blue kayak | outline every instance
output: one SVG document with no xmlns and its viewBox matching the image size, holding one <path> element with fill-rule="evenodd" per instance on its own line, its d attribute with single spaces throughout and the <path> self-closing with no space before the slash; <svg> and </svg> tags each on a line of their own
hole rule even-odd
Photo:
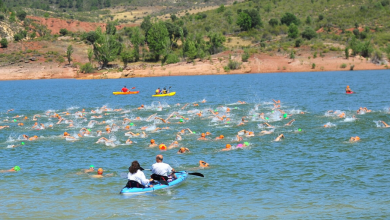
<svg viewBox="0 0 390 220">
<path fill-rule="evenodd" d="M 139 188 L 126 188 L 126 187 L 121 190 L 121 194 L 132 194 L 136 193 L 153 192 L 153 191 L 162 189 L 170 187 L 175 186 L 183 182 L 188 176 L 188 172 L 186 171 L 175 172 L 177 178 L 168 183 L 168 185 L 166 185 L 159 183 L 158 184 L 155 180 L 156 183 L 151 185 L 153 185 L 153 187 Z"/>
</svg>

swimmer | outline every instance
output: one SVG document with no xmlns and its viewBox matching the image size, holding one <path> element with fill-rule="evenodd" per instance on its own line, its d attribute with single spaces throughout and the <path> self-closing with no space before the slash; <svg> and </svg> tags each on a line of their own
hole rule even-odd
<svg viewBox="0 0 390 220">
<path fill-rule="evenodd" d="M 200 102 L 205 103 L 206 103 L 206 100 L 204 99 Z"/>
<path fill-rule="evenodd" d="M 266 123 L 262 123 L 268 127 L 273 128 L 275 127 L 269 124 L 270 123 L 264 122 Z"/>
<path fill-rule="evenodd" d="M 45 127 L 43 123 L 40 123 L 41 129 L 45 129 Z"/>
<path fill-rule="evenodd" d="M 94 165 L 90 165 L 89 169 L 84 169 L 84 173 L 94 172 Z"/>
<path fill-rule="evenodd" d="M 148 121 L 153 117 L 157 115 L 157 113 L 151 115 L 145 120 Z"/>
<path fill-rule="evenodd" d="M 345 93 L 349 93 L 353 92 L 350 88 L 348 84 L 345 90 L 347 92 Z"/>
<path fill-rule="evenodd" d="M 163 143 L 162 143 L 159 145 L 159 149 L 162 150 L 167 150 L 167 148 L 165 144 Z"/>
<path fill-rule="evenodd" d="M 247 131 L 245 135 L 247 137 L 251 137 L 256 136 L 253 134 L 255 133 L 251 131 Z"/>
<path fill-rule="evenodd" d="M 292 119 L 291 121 L 284 125 L 287 126 L 291 126 L 292 124 L 295 120 L 296 119 Z"/>
<path fill-rule="evenodd" d="M 246 102 L 244 101 L 239 101 L 241 100 L 237 101 L 237 103 L 242 104 L 246 104 Z"/>
<path fill-rule="evenodd" d="M 67 137 L 71 135 L 67 132 L 64 132 L 63 137 Z"/>
<path fill-rule="evenodd" d="M 34 136 L 29 138 L 28 140 L 31 141 L 39 139 L 38 138 L 38 136 L 34 135 Z"/>
<path fill-rule="evenodd" d="M 103 174 L 103 169 L 101 168 L 99 168 L 97 172 L 97 175 L 92 175 L 89 177 L 96 178 L 100 178 L 104 177 Z M 107 174 L 104 176 L 113 176 L 113 174 Z"/>
<path fill-rule="evenodd" d="M 164 123 L 171 123 L 169 122 L 164 119 L 159 117 L 156 117 L 154 118 L 160 120 Z"/>
<path fill-rule="evenodd" d="M 17 172 L 21 170 L 22 169 L 18 166 L 16 166 L 8 170 L 0 170 L 0 173 L 11 172 Z"/>
<path fill-rule="evenodd" d="M 35 121 L 37 120 L 37 117 L 41 117 L 41 116 L 37 114 L 38 115 L 34 115 L 32 120 Z"/>
<path fill-rule="evenodd" d="M 191 151 L 187 148 L 181 147 L 177 153 L 180 154 L 187 153 L 185 152 L 189 152 Z"/>
<path fill-rule="evenodd" d="M 125 143 L 130 145 L 131 144 L 134 142 L 129 139 L 127 139 Z"/>
<path fill-rule="evenodd" d="M 273 141 L 279 141 L 283 138 L 285 138 L 283 134 L 281 134 Z"/>
<path fill-rule="evenodd" d="M 38 126 L 38 122 L 35 122 L 33 126 L 31 127 L 33 128 L 37 128 Z"/>
<path fill-rule="evenodd" d="M 187 107 L 189 103 L 185 104 L 181 109 L 182 110 L 186 107 Z"/>
<path fill-rule="evenodd" d="M 390 127 L 388 124 L 383 121 L 378 121 L 381 122 L 386 128 L 389 127 Z"/>
<path fill-rule="evenodd" d="M 220 136 L 215 138 L 215 140 L 219 140 L 224 139 L 224 135 L 220 135 Z"/>
<path fill-rule="evenodd" d="M 200 137 L 196 140 L 207 140 L 205 136 L 206 136 L 205 133 L 201 133 L 201 137 Z"/>
<path fill-rule="evenodd" d="M 340 114 L 339 113 L 338 117 L 343 118 L 345 118 L 345 113 L 344 112 Z"/>
<path fill-rule="evenodd" d="M 260 132 L 260 134 L 265 134 L 263 135 L 268 134 L 272 134 L 274 132 L 274 128 L 273 130 L 267 131 L 265 130 Z"/>
<path fill-rule="evenodd" d="M 144 109 L 144 105 L 142 104 L 141 106 L 136 109 L 140 109 L 138 110 Z"/>
<path fill-rule="evenodd" d="M 168 150 L 169 149 L 175 148 L 179 146 L 179 143 L 176 141 L 175 141 L 171 143 L 172 144 L 168 146 Z"/>
<path fill-rule="evenodd" d="M 199 163 L 199 167 L 205 168 L 203 167 L 209 167 L 209 164 L 207 162 L 200 160 Z"/>
<path fill-rule="evenodd" d="M 156 144 L 154 139 L 151 139 L 150 141 L 151 145 L 150 143 L 149 147 L 155 147 L 159 146 Z"/>
<path fill-rule="evenodd" d="M 232 149 L 230 144 L 226 144 L 226 147 L 220 151 L 230 151 Z"/>
<path fill-rule="evenodd" d="M 14 111 L 14 109 L 9 109 L 8 111 L 7 109 L 7 114 L 12 111 Z"/>
<path fill-rule="evenodd" d="M 236 141 L 242 141 L 244 139 L 238 135 L 236 135 Z"/>
<path fill-rule="evenodd" d="M 273 100 L 275 104 L 280 104 L 280 100 L 277 100 L 277 101 L 273 99 L 271 100 Z"/>
<path fill-rule="evenodd" d="M 23 138 L 26 140 L 30 139 L 29 138 L 29 136 L 28 136 L 24 134 L 23 133 Z"/>
<path fill-rule="evenodd" d="M 357 137 L 351 137 L 349 140 L 349 142 L 356 142 L 360 140 L 360 137 L 356 136 Z"/>
<path fill-rule="evenodd" d="M 195 107 L 199 106 L 199 104 L 195 103 L 192 105 Z"/>
<path fill-rule="evenodd" d="M 100 137 L 102 138 L 99 138 L 97 142 L 94 143 L 108 142 L 112 142 L 111 141 L 104 137 Z"/>
<path fill-rule="evenodd" d="M 0 130 L 5 128 L 9 128 L 9 126 L 0 126 Z M 19 124 L 20 124 L 20 123 L 19 122 Z M 22 122 L 22 124 L 23 124 L 23 123 Z"/>
</svg>

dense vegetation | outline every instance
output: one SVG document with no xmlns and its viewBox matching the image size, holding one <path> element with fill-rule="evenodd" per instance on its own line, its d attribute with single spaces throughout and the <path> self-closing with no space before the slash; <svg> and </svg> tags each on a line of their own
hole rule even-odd
<svg viewBox="0 0 390 220">
<path fill-rule="evenodd" d="M 235 2 L 231 5 L 224 5 L 224 1 L 205 1 L 200 5 L 195 5 L 189 0 L 173 3 L 168 1 L 136 0 L 125 1 L 115 0 L 98 0 L 94 1 L 78 0 L 44 0 L 39 2 L 50 6 L 42 9 L 59 12 L 69 10 L 73 11 L 71 15 L 76 17 L 84 13 L 76 11 L 96 11 L 96 13 L 111 13 L 107 10 L 97 10 L 116 5 L 149 6 L 166 6 L 162 12 L 171 12 L 164 20 L 156 19 L 154 15 L 144 17 L 140 27 L 126 28 L 119 31 L 114 27 L 122 21 L 109 21 L 105 32 L 99 29 L 88 33 L 73 33 L 65 29 L 60 30 L 61 35 L 74 37 L 91 45 L 92 50 L 88 57 L 93 56 L 104 67 L 116 60 L 121 60 L 126 67 L 130 62 L 147 61 L 169 63 L 174 63 L 184 59 L 190 62 L 197 58 L 202 59 L 208 58 L 212 55 L 228 49 L 244 49 L 243 61 L 247 61 L 251 52 L 269 52 L 276 51 L 288 53 L 292 59 L 296 53 L 291 49 L 305 46 L 311 48 L 316 57 L 318 51 L 322 57 L 329 51 L 343 51 L 346 57 L 358 55 L 365 57 L 371 57 L 373 61 L 381 63 L 383 59 L 382 52 L 390 56 L 390 20 L 387 19 L 390 12 L 390 0 L 372 0 L 366 1 L 346 0 L 342 1 L 334 0 L 297 0 L 293 2 L 286 0 L 247 0 L 243 2 Z M 27 36 L 39 31 L 40 40 L 51 36 L 44 27 L 40 27 L 33 23 L 35 30 L 31 31 L 25 11 L 13 5 L 15 1 L 3 0 L 5 4 L 0 1 L 0 20 L 8 20 L 12 22 L 24 20 L 28 25 L 14 37 L 15 41 L 23 40 Z M 253 45 L 250 49 L 239 46 L 223 47 L 224 43 L 234 36 L 251 41 Z M 220 6 L 214 10 L 202 11 L 205 6 L 216 3 Z M 21 6 L 25 5 L 34 8 L 31 4 L 38 4 L 37 1 L 21 1 Z M 236 68 L 236 64 L 231 61 L 229 68 Z M 90 69 L 90 64 L 85 64 L 86 69 Z M 332 43 L 329 47 L 325 43 Z M 72 60 L 69 55 L 68 61 Z M 342 47 L 332 45 L 342 45 Z"/>
</svg>

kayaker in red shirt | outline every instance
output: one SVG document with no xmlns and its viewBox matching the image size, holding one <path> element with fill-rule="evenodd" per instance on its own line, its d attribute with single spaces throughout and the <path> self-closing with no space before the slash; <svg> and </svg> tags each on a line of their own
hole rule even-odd
<svg viewBox="0 0 390 220">
<path fill-rule="evenodd" d="M 129 89 L 126 88 L 126 86 L 124 86 L 121 91 L 124 92 L 129 92 Z"/>
</svg>

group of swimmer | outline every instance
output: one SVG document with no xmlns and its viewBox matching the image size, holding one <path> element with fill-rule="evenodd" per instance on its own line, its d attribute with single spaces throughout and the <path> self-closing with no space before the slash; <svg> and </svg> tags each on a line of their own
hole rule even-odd
<svg viewBox="0 0 390 220">
<path fill-rule="evenodd" d="M 111 119 L 103 119 L 114 112 L 124 114 L 131 112 L 123 109 L 111 109 L 105 106 L 95 110 L 87 111 L 83 109 L 72 114 L 68 111 L 60 113 L 49 111 L 45 113 L 48 118 L 58 120 L 57 123 L 38 123 L 37 119 L 41 120 L 41 115 L 34 115 L 32 119 L 35 123 L 31 128 L 35 130 L 39 130 L 51 128 L 61 125 L 66 124 L 68 129 L 73 129 L 78 126 L 77 135 L 73 135 L 68 131 L 61 133 L 61 137 L 68 141 L 76 141 L 86 136 L 95 137 L 99 137 L 95 144 L 103 143 L 109 146 L 115 147 L 118 143 L 113 139 L 99 136 L 108 135 L 120 130 L 125 131 L 126 140 L 125 145 L 131 145 L 137 142 L 132 138 L 146 138 L 150 135 L 155 135 L 156 132 L 163 132 L 172 129 L 170 126 L 174 124 L 181 126 L 195 118 L 204 119 L 209 119 L 213 122 L 224 125 L 235 123 L 231 126 L 238 128 L 233 135 L 228 139 L 229 135 L 223 134 L 213 134 L 209 131 L 203 131 L 196 137 L 196 141 L 214 141 L 229 140 L 230 143 L 225 143 L 220 151 L 227 151 L 249 147 L 250 143 L 243 139 L 248 139 L 257 135 L 253 130 L 242 129 L 241 127 L 246 125 L 251 118 L 262 122 L 257 126 L 262 129 L 258 135 L 269 135 L 274 133 L 276 128 L 267 116 L 270 114 L 262 112 L 255 112 L 260 105 L 255 105 L 255 109 L 249 115 L 241 116 L 234 121 L 235 114 L 231 114 L 231 107 L 225 106 L 220 106 L 215 109 L 197 109 L 207 100 L 202 100 L 200 103 L 174 104 L 181 109 L 173 112 L 165 116 L 153 114 L 144 119 L 140 117 L 125 117 L 121 122 L 116 123 Z M 129 169 L 127 186 L 134 187 L 145 187 L 152 186 L 158 181 L 168 181 L 175 178 L 175 170 L 168 164 L 163 163 L 163 156 L 160 154 L 156 156 L 156 163 L 152 165 L 152 176 L 147 180 L 138 161 L 133 161 Z M 180 144 L 181 140 L 191 134 L 197 134 L 189 128 L 185 127 L 181 127 L 178 131 L 173 132 L 175 138 L 166 144 L 160 142 L 156 144 L 156 137 L 150 140 L 148 147 L 152 148 L 157 147 L 161 151 L 167 151 L 175 148 L 178 149 L 177 154 L 183 154 L 191 152 L 189 148 Z M 280 100 L 273 100 L 272 115 L 277 117 L 274 121 L 286 120 L 283 126 L 290 126 L 297 120 L 292 118 L 293 114 L 288 113 L 282 109 L 283 105 Z M 84 170 L 84 173 L 93 174 L 91 177 L 96 178 L 100 178 L 106 176 L 111 176 L 114 174 L 107 174 L 103 175 L 103 168 L 96 169 L 92 166 L 88 169 Z M 13 117 L 13 122 L 18 122 L 16 126 L 23 127 L 29 118 L 17 115 Z M 23 134 L 18 140 L 34 141 L 40 138 L 36 135 L 29 135 Z M 344 119 L 346 116 L 345 112 L 335 111 L 331 110 L 327 113 Z M 274 142 L 281 141 L 286 137 L 282 132 L 273 137 Z M 1 170 L 0 172 L 17 172 L 21 170 L 20 166 L 16 166 L 8 170 Z M 80 129 L 81 123 L 88 121 L 86 114 L 99 114 L 97 115 L 91 115 L 91 119 L 86 126 Z M 140 126 L 136 127 L 141 121 L 154 122 L 153 126 Z M 151 108 L 142 104 L 142 105 L 133 111 L 143 111 Z M 361 114 L 372 111 L 364 107 L 359 109 L 356 113 Z M 203 168 L 210 166 L 207 162 L 200 160 L 198 165 Z M 153 108 L 160 112 L 164 108 L 168 108 L 171 106 L 164 106 L 159 103 L 159 106 Z M 105 126 L 104 129 L 93 131 L 90 129 L 96 125 Z M 349 139 L 350 143 L 360 141 L 360 137 L 356 136 Z M 164 87 L 164 90 L 157 89 L 155 93 L 170 93 Z M 244 101 L 239 100 L 233 105 L 242 105 L 249 104 Z M 378 121 L 386 127 L 390 127 L 387 123 L 383 121 Z M 3 125 L 0 129 L 8 129 L 10 125 Z M 305 114 L 308 112 L 300 111 L 294 114 Z M 196 108 L 189 110 L 185 113 L 185 109 L 191 107 Z M 13 147 L 23 146 L 24 142 L 20 145 L 13 145 Z M 193 118 L 186 116 L 185 114 L 190 114 Z M 67 117 L 73 116 L 74 121 Z M 25 120 L 24 122 L 17 121 L 18 119 Z M 164 126 L 157 127 L 158 124 L 163 124 Z M 7 114 L 13 110 L 7 110 Z M 295 132 L 301 132 L 300 128 Z M 95 121 L 101 119 L 106 121 Z M 80 124 L 77 120 L 82 121 Z"/>
</svg>

